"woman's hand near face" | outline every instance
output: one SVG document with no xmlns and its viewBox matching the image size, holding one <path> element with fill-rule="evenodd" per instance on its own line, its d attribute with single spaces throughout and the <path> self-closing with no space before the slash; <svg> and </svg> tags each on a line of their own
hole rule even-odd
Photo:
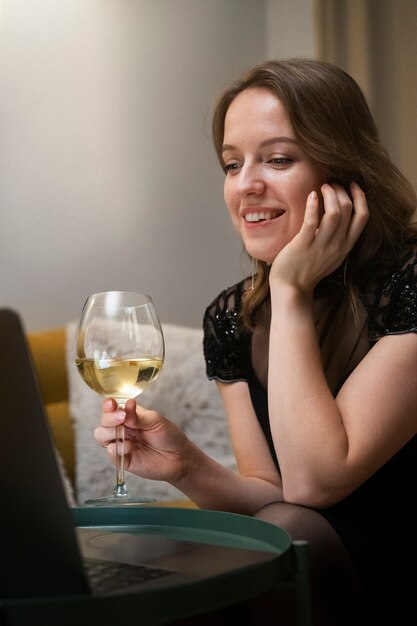
<svg viewBox="0 0 417 626">
<path fill-rule="evenodd" d="M 334 271 L 341 265 L 361 234 L 367 222 L 369 213 L 365 194 L 355 182 L 350 185 L 352 200 L 342 186 L 335 184 L 324 184 L 321 188 L 324 205 L 323 215 L 320 221 L 319 199 L 316 192 L 312 192 L 307 198 L 306 209 L 303 224 L 298 234 L 279 252 L 272 265 L 270 275 L 270 285 L 291 285 L 307 293 L 311 293 L 320 280 Z"/>
<path fill-rule="evenodd" d="M 106 448 L 111 459 L 115 465 L 116 458 L 115 427 L 121 425 L 125 426 L 125 440 L 124 447 L 125 469 L 145 478 L 173 482 L 180 480 L 186 472 L 187 461 L 190 457 L 190 442 L 184 434 L 178 427 L 155 411 L 149 410 L 137 405 L 135 400 L 129 400 L 126 404 L 125 410 L 117 409 L 117 402 L 113 399 L 105 399 L 103 403 L 103 411 L 100 426 L 95 429 L 94 436 L 98 444 Z"/>
</svg>

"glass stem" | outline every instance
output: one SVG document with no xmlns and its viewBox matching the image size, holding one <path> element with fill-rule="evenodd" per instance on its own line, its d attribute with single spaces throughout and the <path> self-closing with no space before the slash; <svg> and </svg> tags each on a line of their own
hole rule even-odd
<svg viewBox="0 0 417 626">
<path fill-rule="evenodd" d="M 125 483 L 124 476 L 124 438 L 125 432 L 124 427 L 125 426 L 121 425 L 116 427 L 116 444 L 117 462 L 116 460 L 117 478 L 116 485 L 114 489 L 114 494 L 117 496 L 127 496 L 127 487 Z"/>
</svg>

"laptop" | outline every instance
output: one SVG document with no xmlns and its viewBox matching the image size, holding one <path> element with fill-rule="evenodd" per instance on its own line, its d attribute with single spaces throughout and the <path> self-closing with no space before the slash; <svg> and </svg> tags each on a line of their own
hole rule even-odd
<svg viewBox="0 0 417 626">
<path fill-rule="evenodd" d="M 203 542 L 178 539 L 151 532 L 142 535 L 102 528 L 75 528 L 73 515 L 69 507 L 46 415 L 21 319 L 14 310 L 0 308 L 0 496 L 2 500 L 2 512 L 0 516 L 1 565 L 0 584 L 0 597 L 4 599 L 43 597 L 88 594 L 95 596 L 135 593 L 187 584 L 242 568 L 277 559 L 277 552 L 207 544 Z"/>
</svg>

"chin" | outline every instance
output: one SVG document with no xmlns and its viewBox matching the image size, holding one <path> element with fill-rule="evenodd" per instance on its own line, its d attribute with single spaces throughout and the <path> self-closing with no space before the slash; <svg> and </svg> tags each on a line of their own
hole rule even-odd
<svg viewBox="0 0 417 626">
<path fill-rule="evenodd" d="M 272 240 L 266 242 L 266 238 L 262 241 L 247 241 L 248 245 L 245 248 L 250 257 L 269 264 L 272 264 L 275 258 L 288 243 L 292 239 L 280 238 L 278 242 L 276 237 Z"/>
<path fill-rule="evenodd" d="M 273 253 L 268 254 L 263 250 L 258 250 L 252 247 L 250 249 L 246 248 L 246 251 L 249 256 L 259 261 L 265 262 L 270 265 L 273 262 L 280 250 L 274 250 Z"/>
</svg>

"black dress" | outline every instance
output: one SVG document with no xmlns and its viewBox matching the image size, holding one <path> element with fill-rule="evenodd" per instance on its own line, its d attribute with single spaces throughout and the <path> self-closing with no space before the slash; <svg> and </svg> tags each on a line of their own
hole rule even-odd
<svg viewBox="0 0 417 626">
<path fill-rule="evenodd" d="M 329 521 L 347 548 L 360 575 L 375 596 L 390 593 L 395 585 L 400 596 L 403 589 L 417 587 L 417 436 L 414 436 L 404 447 L 369 479 L 342 501 L 318 512 Z M 255 411 L 275 463 L 279 467 L 270 431 L 266 388 L 259 380 L 254 367 L 254 334 L 239 328 L 238 320 L 246 279 L 222 292 L 207 308 L 204 317 L 204 351 L 208 378 L 226 382 L 247 381 Z M 382 336 L 417 332 L 417 252 L 412 250 L 405 253 L 396 272 L 391 272 L 372 293 L 362 295 L 361 300 L 365 313 L 364 330 L 369 350 Z M 268 360 L 267 343 L 262 358 Z M 346 370 L 345 379 L 351 371 Z"/>
</svg>

